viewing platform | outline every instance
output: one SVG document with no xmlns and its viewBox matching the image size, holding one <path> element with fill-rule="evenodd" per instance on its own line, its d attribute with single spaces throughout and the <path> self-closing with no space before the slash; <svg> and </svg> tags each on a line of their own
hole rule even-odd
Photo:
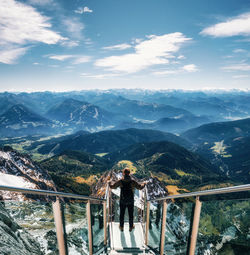
<svg viewBox="0 0 250 255">
<path fill-rule="evenodd" d="M 58 254 L 63 255 L 94 254 L 127 255 L 146 254 L 175 255 L 214 254 L 215 249 L 234 247 L 235 249 L 250 250 L 249 234 L 250 216 L 250 202 L 249 198 L 250 184 L 181 194 L 153 199 L 148 198 L 147 189 L 142 192 L 137 192 L 134 213 L 135 228 L 130 232 L 126 216 L 125 221 L 124 231 L 119 230 L 119 202 L 118 191 L 114 192 L 107 187 L 105 197 L 101 198 L 91 197 L 74 194 L 42 190 L 27 189 L 5 186 L 0 186 L 0 191 L 20 193 L 26 195 L 35 195 L 45 199 L 38 201 L 10 201 L 6 200 L 0 203 L 0 254 L 16 254 L 11 252 L 19 247 L 21 255 L 21 249 L 29 249 L 29 244 L 38 250 L 25 254 Z M 2 252 L 6 249 L 6 253 Z"/>
</svg>

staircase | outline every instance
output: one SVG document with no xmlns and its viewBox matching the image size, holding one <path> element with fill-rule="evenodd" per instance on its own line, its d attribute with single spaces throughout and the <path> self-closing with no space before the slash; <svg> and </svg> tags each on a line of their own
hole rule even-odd
<svg viewBox="0 0 250 255">
<path fill-rule="evenodd" d="M 120 193 L 115 190 L 109 190 L 108 196 L 109 220 L 108 227 L 109 225 L 109 235 L 110 245 L 108 250 L 108 254 L 113 255 L 118 255 L 116 254 L 125 255 L 136 255 L 143 254 L 145 255 L 150 254 L 150 255 L 154 254 L 150 250 L 145 243 L 145 224 L 143 215 L 144 211 L 144 207 L 145 193 L 143 192 L 137 192 L 137 202 L 135 203 L 134 216 L 134 225 L 135 227 L 130 233 L 129 228 L 129 223 L 125 222 L 124 227 L 124 231 L 119 230 L 119 207 L 118 202 L 119 200 L 117 196 Z M 136 213 L 138 209 L 141 209 L 141 214 Z M 124 217 L 126 222 L 126 218 L 127 211 Z"/>
</svg>

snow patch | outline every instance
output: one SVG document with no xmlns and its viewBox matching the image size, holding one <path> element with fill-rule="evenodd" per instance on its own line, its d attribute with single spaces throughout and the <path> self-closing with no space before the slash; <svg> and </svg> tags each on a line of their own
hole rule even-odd
<svg viewBox="0 0 250 255">
<path fill-rule="evenodd" d="M 36 188 L 36 185 L 32 183 L 31 183 L 23 177 L 13 175 L 2 173 L 0 173 L 0 185 L 11 186 L 12 186 L 20 188 Z"/>
<path fill-rule="evenodd" d="M 7 160 L 11 160 L 11 157 L 10 153 L 2 151 L 0 151 L 0 159 L 1 157 Z"/>
</svg>

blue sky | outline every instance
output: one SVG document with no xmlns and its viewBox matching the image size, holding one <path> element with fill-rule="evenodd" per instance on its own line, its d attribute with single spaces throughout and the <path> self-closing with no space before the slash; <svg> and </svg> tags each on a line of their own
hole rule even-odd
<svg viewBox="0 0 250 255">
<path fill-rule="evenodd" d="M 0 91 L 61 91 L 91 89 L 128 88 L 163 89 L 212 89 L 216 88 L 231 89 L 250 89 L 250 0 L 125 0 L 1 0 L 0 9 Z"/>
</svg>

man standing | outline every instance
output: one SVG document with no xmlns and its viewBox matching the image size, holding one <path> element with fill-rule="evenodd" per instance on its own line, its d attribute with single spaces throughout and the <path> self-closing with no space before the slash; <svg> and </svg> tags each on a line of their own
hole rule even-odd
<svg viewBox="0 0 250 255">
<path fill-rule="evenodd" d="M 144 188 L 146 184 L 147 183 L 140 184 L 136 182 L 137 181 L 131 179 L 130 172 L 131 171 L 127 168 L 126 167 L 123 171 L 123 178 L 117 181 L 117 182 L 113 184 L 109 183 L 110 188 L 113 189 L 120 187 L 121 190 L 120 195 L 120 225 L 119 227 L 122 232 L 124 229 L 124 223 L 125 209 L 128 208 L 129 220 L 129 231 L 131 232 L 134 228 L 133 220 L 134 204 L 134 190 L 135 188 L 140 190 Z"/>
</svg>

